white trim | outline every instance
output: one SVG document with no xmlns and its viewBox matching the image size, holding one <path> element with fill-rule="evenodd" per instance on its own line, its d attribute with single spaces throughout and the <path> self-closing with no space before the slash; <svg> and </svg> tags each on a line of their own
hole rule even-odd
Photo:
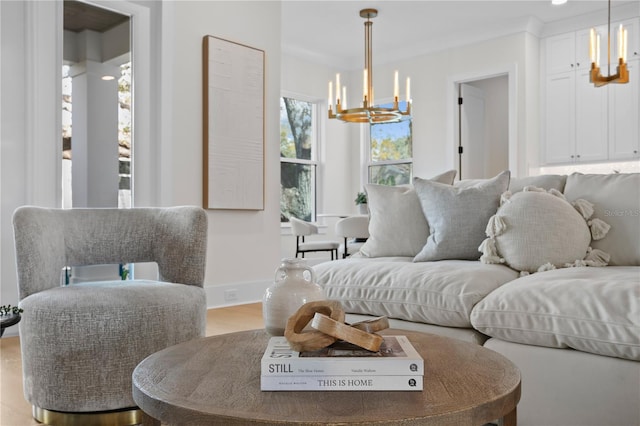
<svg viewBox="0 0 640 426">
<path fill-rule="evenodd" d="M 270 281 L 252 281 L 250 282 L 240 282 L 236 283 L 211 286 L 204 286 L 207 302 L 207 309 L 261 302 L 265 291 L 273 283 Z M 236 300 L 230 301 L 225 300 L 225 292 L 228 290 L 235 290 L 238 297 Z"/>
<path fill-rule="evenodd" d="M 361 187 L 364 188 L 364 185 L 369 183 L 369 167 L 378 166 L 410 164 L 411 166 L 411 176 L 410 181 L 412 180 L 414 167 L 413 154 L 414 149 L 413 132 L 411 132 L 411 138 L 412 148 L 411 157 L 398 160 L 371 161 L 371 125 L 367 123 L 364 123 L 360 125 L 361 135 Z M 380 105 L 391 104 L 394 100 L 390 98 L 382 98 L 384 99 L 376 103 L 376 105 Z M 413 120 L 412 116 L 409 120 Z"/>
<path fill-rule="evenodd" d="M 29 204 L 52 207 L 60 207 L 62 200 L 62 172 L 61 153 L 62 149 L 61 126 L 61 84 L 63 17 L 62 2 L 27 2 L 25 6 L 25 84 L 25 158 L 29 160 L 25 162 L 25 202 Z"/>
<path fill-rule="evenodd" d="M 80 0 L 86 3 L 127 15 L 131 17 L 131 40 L 132 52 L 131 56 L 133 73 L 132 84 L 132 136 L 132 207 L 156 206 L 160 198 L 158 183 L 161 178 L 158 165 L 163 157 L 162 149 L 152 149 L 151 142 L 151 120 L 153 104 L 151 98 L 151 81 L 155 81 L 151 74 L 151 23 L 149 7 L 124 0 Z M 168 167 L 162 171 L 170 176 L 172 168 Z"/>
<path fill-rule="evenodd" d="M 173 206 L 173 194 L 171 190 L 173 186 L 173 168 L 172 164 L 173 154 L 173 112 L 174 50 L 173 45 L 167 46 L 166 40 L 175 40 L 174 24 L 175 20 L 175 7 L 173 1 L 162 1 L 161 9 L 162 22 L 160 32 L 156 37 L 162 45 L 162 53 L 159 59 L 158 68 L 160 83 L 159 111 L 154 116 L 160 117 L 159 134 L 155 134 L 155 139 L 158 143 L 159 168 L 156 174 L 158 183 L 158 206 Z"/>
<path fill-rule="evenodd" d="M 520 176 L 518 163 L 519 155 L 517 131 L 518 116 L 517 77 L 517 63 L 512 63 L 484 70 L 447 76 L 447 95 L 446 104 L 448 124 L 446 134 L 447 148 L 445 156 L 445 162 L 452 168 L 457 170 L 458 167 L 456 159 L 458 144 L 455 137 L 457 133 L 457 128 L 458 106 L 457 102 L 458 84 L 483 79 L 506 75 L 508 78 L 508 107 L 509 111 L 508 124 L 508 143 L 509 151 L 508 160 L 511 176 Z"/>
<path fill-rule="evenodd" d="M 279 157 L 279 163 L 285 162 L 286 163 L 316 166 L 313 170 L 315 183 L 314 198 L 312 201 L 313 209 L 312 216 L 314 219 L 318 211 L 322 211 L 323 205 L 323 188 L 322 183 L 325 170 L 324 164 L 325 157 L 324 132 L 322 132 L 324 125 L 321 115 L 322 105 L 326 104 L 326 100 L 319 98 L 290 91 L 282 90 L 278 98 L 288 98 L 298 100 L 312 104 L 312 114 L 313 118 L 311 131 L 314 135 L 315 145 L 312 149 L 312 160 Z M 277 118 L 280 119 L 280 113 Z"/>
</svg>

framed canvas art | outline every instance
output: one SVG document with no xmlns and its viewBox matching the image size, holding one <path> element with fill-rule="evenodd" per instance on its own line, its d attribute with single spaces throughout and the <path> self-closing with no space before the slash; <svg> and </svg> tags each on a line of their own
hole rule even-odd
<svg viewBox="0 0 640 426">
<path fill-rule="evenodd" d="M 264 210 L 264 51 L 220 38 L 208 35 L 203 38 L 204 85 L 203 126 L 203 207 L 207 209 Z"/>
</svg>

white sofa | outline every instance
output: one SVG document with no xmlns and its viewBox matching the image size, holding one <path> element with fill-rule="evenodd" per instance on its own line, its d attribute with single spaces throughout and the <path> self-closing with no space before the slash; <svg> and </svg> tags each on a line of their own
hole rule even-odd
<svg viewBox="0 0 640 426">
<path fill-rule="evenodd" d="M 520 368 L 522 375 L 522 396 L 518 408 L 518 425 L 640 425 L 640 174 L 544 176 L 510 180 L 507 172 L 493 179 L 458 182 L 450 188 L 417 178 L 412 186 L 389 188 L 367 185 L 370 214 L 370 237 L 359 253 L 347 259 L 314 265 L 315 280 L 324 287 L 329 299 L 340 300 L 349 314 L 348 322 L 383 315 L 389 316 L 392 327 L 440 334 L 481 344 L 506 356 Z M 577 258 L 573 268 L 554 263 L 553 258 L 569 253 L 577 232 L 550 232 L 546 225 L 515 236 L 516 250 L 531 250 L 530 242 L 541 236 L 549 263 L 533 274 L 516 270 L 508 259 L 502 264 L 490 264 L 478 249 L 478 238 L 485 238 L 493 215 L 502 211 L 501 203 L 510 203 L 503 193 L 505 181 L 513 196 L 527 186 L 556 190 L 569 202 L 583 198 L 593 204 L 593 212 L 585 226 L 599 219 L 611 226 L 605 237 L 588 242 L 588 253 L 608 253 L 608 267 L 579 266 L 591 263 Z M 546 215 L 555 214 L 536 201 L 524 215 L 528 222 L 547 221 Z M 475 244 L 477 255 L 450 246 Z M 433 178 L 444 183 L 452 183 L 451 173 Z M 505 256 L 507 243 L 499 242 Z M 540 254 L 532 251 L 532 258 Z"/>
</svg>

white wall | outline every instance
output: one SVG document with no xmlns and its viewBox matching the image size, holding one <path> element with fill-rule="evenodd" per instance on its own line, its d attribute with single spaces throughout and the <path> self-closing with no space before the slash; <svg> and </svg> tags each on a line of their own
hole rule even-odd
<svg viewBox="0 0 640 426">
<path fill-rule="evenodd" d="M 61 189 L 61 175 L 60 168 L 62 143 L 59 130 L 61 119 L 60 98 L 57 94 L 61 84 L 61 68 L 57 73 L 55 67 L 57 54 L 61 55 L 62 29 L 58 27 L 57 15 L 62 13 L 61 3 L 45 2 L 0 2 L 0 94 L 0 155 L 1 163 L 0 249 L 2 255 L 0 261 L 0 297 L 2 304 L 17 304 L 18 298 L 13 240 L 12 213 L 19 205 L 30 204 L 52 207 L 60 205 Z M 42 17 L 47 17 L 41 25 L 36 26 L 32 24 Z M 28 81 L 38 80 L 39 85 L 28 85 Z M 15 328 L 7 333 L 16 333 Z"/>
<path fill-rule="evenodd" d="M 280 185 L 279 156 L 279 106 L 280 84 L 280 3 L 268 1 L 243 2 L 225 1 L 215 2 L 181 1 L 164 4 L 163 53 L 171 58 L 165 65 L 171 67 L 168 85 L 172 91 L 171 98 L 172 109 L 167 119 L 171 124 L 170 137 L 173 152 L 170 161 L 173 178 L 170 184 L 170 204 L 177 205 L 189 204 L 202 205 L 202 144 L 202 101 L 203 97 L 202 76 L 202 40 L 204 35 L 211 35 L 260 49 L 265 52 L 265 207 L 263 211 L 236 211 L 208 210 L 209 226 L 209 239 L 205 280 L 209 306 L 221 305 L 260 298 L 271 279 L 280 259 L 279 192 Z M 236 290 L 238 300 L 224 300 L 224 290 Z"/>
<path fill-rule="evenodd" d="M 138 182 L 136 197 L 136 205 L 202 205 L 202 36 L 211 34 L 266 50 L 265 198 L 265 210 L 256 212 L 234 212 L 208 211 L 210 221 L 207 271 L 205 279 L 209 305 L 224 304 L 223 291 L 231 287 L 248 300 L 259 298 L 271 279 L 280 259 L 279 194 L 279 161 L 278 100 L 280 89 L 280 2 L 215 2 L 184 1 L 159 3 L 131 2 L 134 7 L 150 7 L 152 45 L 139 54 L 149 55 L 151 67 L 139 88 L 153 86 L 151 111 L 142 126 L 154 142 L 139 153 L 140 165 L 136 170 Z M 61 159 L 59 91 L 60 81 L 57 62 L 62 56 L 61 2 L 0 2 L 1 32 L 1 143 L 2 201 L 0 222 L 1 228 L 1 298 L 4 305 L 18 303 L 11 216 L 17 206 L 28 204 L 55 207 L 60 205 Z"/>
<path fill-rule="evenodd" d="M 489 75 L 509 69 L 515 69 L 515 108 L 516 120 L 515 143 L 518 148 L 516 166 L 522 176 L 529 169 L 525 166 L 531 162 L 529 145 L 538 143 L 538 61 L 537 56 L 538 38 L 528 33 L 516 34 L 418 57 L 393 64 L 382 64 L 375 66 L 374 82 L 377 100 L 391 98 L 393 86 L 392 81 L 394 70 L 399 70 L 403 81 L 403 76 L 411 76 L 413 131 L 414 175 L 427 178 L 446 170 L 456 168 L 456 153 L 457 145 L 454 139 L 454 104 L 453 97 L 456 93 L 453 86 L 449 87 L 452 76 L 471 75 Z M 349 99 L 359 99 L 358 90 L 361 86 L 361 70 L 350 72 L 348 84 L 352 89 L 348 95 Z"/>
</svg>

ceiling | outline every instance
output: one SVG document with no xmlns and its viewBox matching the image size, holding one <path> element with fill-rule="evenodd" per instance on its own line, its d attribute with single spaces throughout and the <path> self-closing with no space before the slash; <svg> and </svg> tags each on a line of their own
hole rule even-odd
<svg viewBox="0 0 640 426">
<path fill-rule="evenodd" d="M 417 0 L 409 1 L 387 0 L 368 1 L 360 0 L 342 1 L 284 0 L 282 4 L 282 23 L 281 34 L 283 51 L 309 59 L 347 69 L 361 68 L 364 60 L 364 19 L 359 16 L 359 10 L 367 8 L 378 8 L 378 16 L 373 19 L 373 64 L 400 60 L 459 45 L 467 44 L 528 29 L 539 29 L 542 25 L 596 12 L 603 13 L 606 21 L 607 0 L 569 0 L 565 5 L 553 6 L 550 0 L 471 1 L 455 0 L 440 1 L 432 0 Z M 612 1 L 612 9 L 634 2 L 640 11 L 640 1 Z"/>
<path fill-rule="evenodd" d="M 598 12 L 606 16 L 607 0 L 569 0 L 565 5 L 553 6 L 550 0 L 501 0 L 497 1 L 467 0 L 283 0 L 281 4 L 282 12 L 281 38 L 283 51 L 317 62 L 331 64 L 337 68 L 354 69 L 361 67 L 364 60 L 364 19 L 359 16 L 359 10 L 367 8 L 378 9 L 378 16 L 373 19 L 373 64 L 400 60 L 525 30 L 535 31 L 543 25 Z M 75 32 L 87 29 L 103 32 L 127 20 L 127 16 L 72 0 L 64 0 L 64 28 Z M 640 1 L 612 0 L 612 9 L 629 4 L 635 4 L 640 13 Z"/>
<path fill-rule="evenodd" d="M 104 32 L 128 20 L 128 16 L 117 13 L 101 8 L 92 6 L 88 4 L 72 0 L 64 0 L 64 12 L 63 25 L 65 30 L 76 32 L 80 32 L 87 29 L 98 32 Z"/>
</svg>

